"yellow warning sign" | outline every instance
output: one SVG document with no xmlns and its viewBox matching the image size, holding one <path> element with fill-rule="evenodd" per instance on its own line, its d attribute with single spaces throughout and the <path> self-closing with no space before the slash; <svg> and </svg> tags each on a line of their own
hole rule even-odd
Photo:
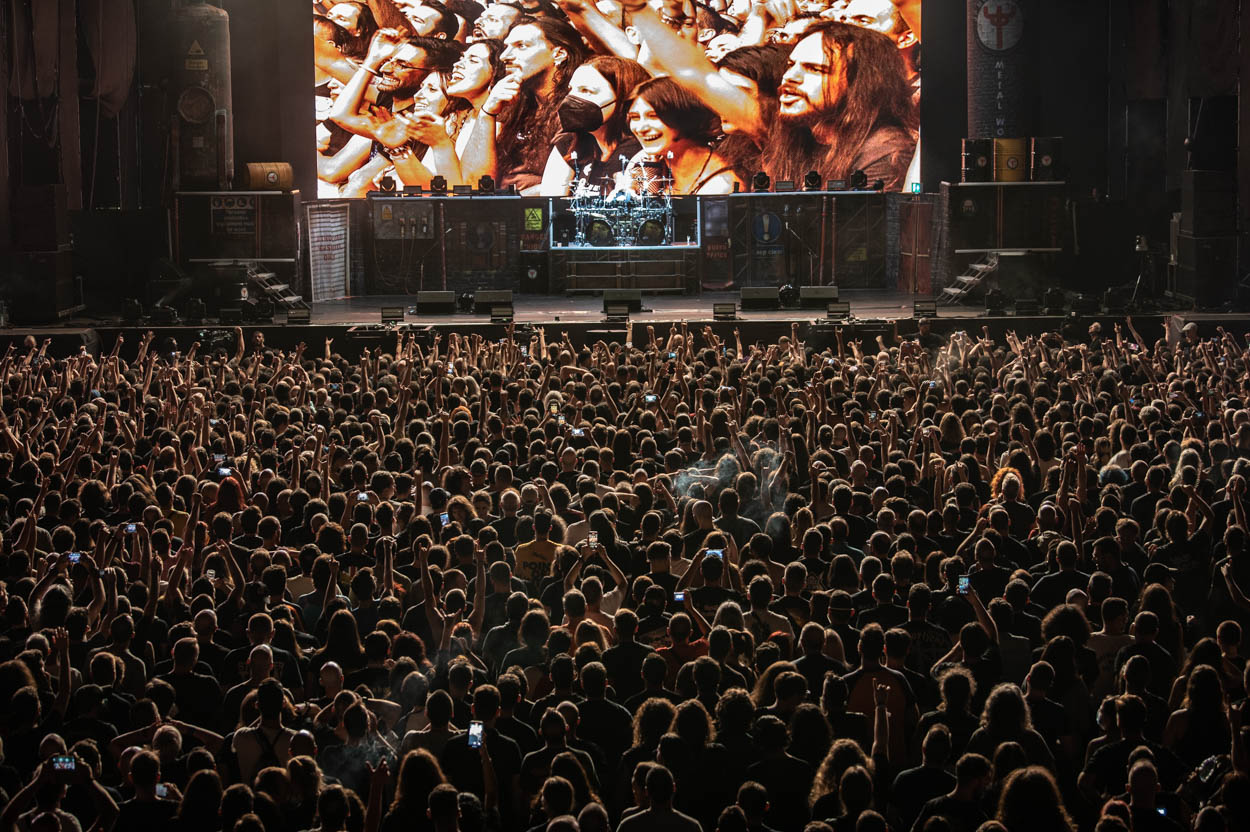
<svg viewBox="0 0 1250 832">
<path fill-rule="evenodd" d="M 201 56 L 205 54 L 204 50 L 198 42 L 199 41 L 194 39 L 186 54 L 189 56 Z"/>
</svg>

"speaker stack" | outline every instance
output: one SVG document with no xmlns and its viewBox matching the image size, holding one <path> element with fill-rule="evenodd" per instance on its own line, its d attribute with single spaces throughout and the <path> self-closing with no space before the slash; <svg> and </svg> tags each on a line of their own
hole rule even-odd
<svg viewBox="0 0 1250 832">
<path fill-rule="evenodd" d="M 64 185 L 19 186 L 14 193 L 12 209 L 15 250 L 12 267 L 10 320 L 17 324 L 38 324 L 56 322 L 83 310 L 74 273 L 66 190 Z"/>
<path fill-rule="evenodd" d="M 1182 210 L 1176 243 L 1177 259 L 1175 292 L 1192 298 L 1198 307 L 1218 307 L 1232 298 L 1238 277 L 1236 223 L 1236 179 L 1230 171 L 1184 171 L 1182 182 Z"/>
</svg>

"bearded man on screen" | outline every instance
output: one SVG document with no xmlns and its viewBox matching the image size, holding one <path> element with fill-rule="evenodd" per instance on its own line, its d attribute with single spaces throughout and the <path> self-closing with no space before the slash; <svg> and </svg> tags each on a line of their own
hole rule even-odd
<svg viewBox="0 0 1250 832">
<path fill-rule="evenodd" d="M 901 190 L 916 147 L 919 116 L 908 85 L 905 65 L 894 40 L 878 32 L 848 24 L 831 22 L 818 25 L 794 46 L 780 87 L 778 115 L 763 146 L 762 167 L 772 178 L 799 181 L 812 169 L 820 173 L 822 180 L 846 180 L 857 170 L 865 171 L 869 182 L 882 181 L 886 190 Z"/>
</svg>

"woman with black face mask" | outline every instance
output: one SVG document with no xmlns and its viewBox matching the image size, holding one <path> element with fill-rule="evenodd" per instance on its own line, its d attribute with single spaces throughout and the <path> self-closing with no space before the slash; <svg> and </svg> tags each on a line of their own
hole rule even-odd
<svg viewBox="0 0 1250 832">
<path fill-rule="evenodd" d="M 579 180 L 584 180 L 593 187 L 615 187 L 614 175 L 621 171 L 620 157 L 631 158 L 639 149 L 638 143 L 625 125 L 631 91 L 649 77 L 645 69 L 635 61 L 612 56 L 598 56 L 578 67 L 571 76 L 569 92 L 559 106 L 560 131 L 555 137 L 541 185 L 541 194 L 545 196 L 567 196 Z"/>
</svg>

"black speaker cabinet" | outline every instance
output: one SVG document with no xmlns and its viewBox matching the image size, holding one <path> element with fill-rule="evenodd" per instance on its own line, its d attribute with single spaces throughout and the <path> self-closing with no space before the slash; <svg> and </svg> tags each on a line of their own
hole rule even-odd
<svg viewBox="0 0 1250 832">
<path fill-rule="evenodd" d="M 998 188 L 991 186 L 964 187 L 952 184 L 949 190 L 949 204 L 950 240 L 954 249 L 986 250 L 998 247 L 997 232 Z"/>
<path fill-rule="evenodd" d="M 32 252 L 20 252 L 13 255 L 11 263 L 10 295 L 11 299 L 10 318 L 14 324 L 39 324 L 60 321 L 81 310 L 73 267 L 73 253 L 67 246 L 54 251 Z"/>
<path fill-rule="evenodd" d="M 174 217 L 175 257 L 182 264 L 218 260 L 298 260 L 301 250 L 300 212 L 302 203 L 300 192 L 296 191 L 236 191 L 180 192 L 175 195 Z"/>
<path fill-rule="evenodd" d="M 532 294 L 543 295 L 551 292 L 548 253 L 544 251 L 522 251 L 519 256 L 518 277 L 519 292 L 523 294 Z"/>
<path fill-rule="evenodd" d="M 1188 170 L 1183 173 L 1182 189 L 1181 233 L 1199 237 L 1236 234 L 1236 176 L 1233 172 Z"/>
<path fill-rule="evenodd" d="M 1178 238 L 1178 263 L 1175 289 L 1181 294 L 1194 298 L 1195 305 L 1201 308 L 1217 307 L 1231 299 L 1235 293 L 1237 280 L 1237 238 L 1233 236 L 1209 237 L 1198 237 L 1182 233 Z"/>
<path fill-rule="evenodd" d="M 66 187 L 62 184 L 36 186 L 19 186 L 14 191 L 12 205 L 13 240 L 16 249 L 22 251 L 56 251 L 59 247 L 70 245 L 70 225 Z"/>
</svg>

